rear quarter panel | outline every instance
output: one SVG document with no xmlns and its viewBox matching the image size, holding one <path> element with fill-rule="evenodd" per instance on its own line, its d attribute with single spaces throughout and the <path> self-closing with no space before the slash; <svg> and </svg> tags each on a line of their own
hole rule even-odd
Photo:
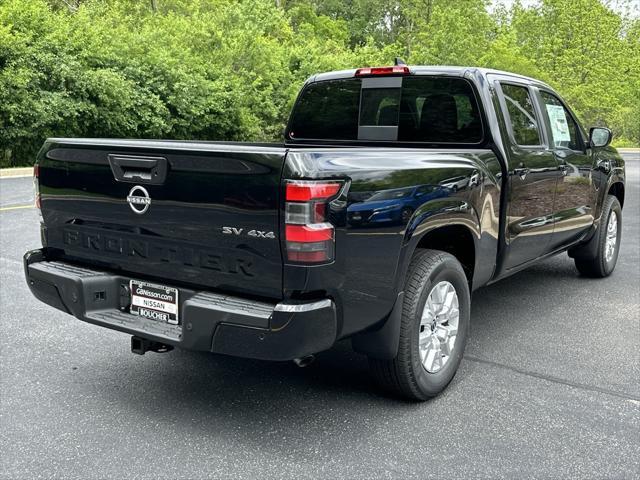
<svg viewBox="0 0 640 480">
<path fill-rule="evenodd" d="M 388 315 L 399 292 L 403 287 L 405 271 L 414 250 L 422 237 L 434 228 L 453 224 L 464 225 L 473 235 L 477 252 L 473 283 L 480 286 L 489 279 L 494 270 L 498 237 L 500 196 L 499 181 L 496 176 L 501 171 L 498 159 L 491 150 L 440 150 L 385 148 L 330 148 L 314 147 L 290 149 L 284 168 L 284 179 L 343 179 L 347 184 L 343 196 L 331 203 L 330 214 L 336 229 L 336 258 L 333 264 L 314 267 L 284 266 L 284 297 L 303 297 L 309 295 L 328 295 L 336 299 L 342 323 L 339 336 L 344 337 L 378 323 Z M 376 208 L 389 208 L 393 201 L 378 202 L 379 195 L 397 189 L 414 189 L 418 186 L 426 186 L 422 200 L 397 201 L 398 210 L 406 209 L 405 215 L 376 215 Z M 441 182 L 456 176 L 466 177 L 466 185 L 456 191 L 442 187 Z M 365 205 L 372 196 L 371 210 Z"/>
</svg>

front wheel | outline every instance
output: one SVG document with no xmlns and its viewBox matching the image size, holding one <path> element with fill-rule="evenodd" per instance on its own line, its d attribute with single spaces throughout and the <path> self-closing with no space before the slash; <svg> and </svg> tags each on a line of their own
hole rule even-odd
<svg viewBox="0 0 640 480">
<path fill-rule="evenodd" d="M 370 369 L 377 382 L 384 388 L 405 398 L 423 401 L 440 393 L 453 379 L 462 358 L 469 328 L 470 296 L 466 275 L 457 259 L 448 253 L 432 250 L 419 250 L 412 259 L 406 280 L 398 351 L 396 357 L 390 360 L 369 359 Z"/>
<path fill-rule="evenodd" d="M 620 246 L 622 229 L 622 215 L 620 203 L 614 195 L 608 195 L 604 201 L 602 213 L 598 229 L 591 241 L 585 246 L 572 252 L 576 267 L 581 274 L 588 277 L 602 278 L 611 274 L 616 266 Z"/>
</svg>

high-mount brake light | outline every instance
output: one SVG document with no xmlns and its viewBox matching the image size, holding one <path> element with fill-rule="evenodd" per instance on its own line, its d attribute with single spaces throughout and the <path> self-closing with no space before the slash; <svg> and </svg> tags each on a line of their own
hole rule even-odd
<svg viewBox="0 0 640 480">
<path fill-rule="evenodd" d="M 310 264 L 331 262 L 334 258 L 335 227 L 326 219 L 327 204 L 338 195 L 344 183 L 336 181 L 288 181 L 286 185 L 285 226 L 285 235 L 287 260 L 292 262 Z"/>
<path fill-rule="evenodd" d="M 381 76 L 390 75 L 409 75 L 410 71 L 409 67 L 405 65 L 395 65 L 397 66 L 374 67 L 368 67 L 357 69 L 355 73 L 355 77 Z"/>
</svg>

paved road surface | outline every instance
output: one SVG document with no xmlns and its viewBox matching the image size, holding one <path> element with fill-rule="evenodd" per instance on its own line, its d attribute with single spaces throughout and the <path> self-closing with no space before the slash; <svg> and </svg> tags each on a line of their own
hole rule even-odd
<svg viewBox="0 0 640 480">
<path fill-rule="evenodd" d="M 442 396 L 425 404 L 408 404 L 379 395 L 368 377 L 365 358 L 351 352 L 347 343 L 323 354 L 308 368 L 179 351 L 163 354 L 131 355 L 127 335 L 85 324 L 33 300 L 25 286 L 20 259 L 25 250 L 39 246 L 37 213 L 31 208 L 8 209 L 31 201 L 31 179 L 0 179 L 0 310 L 1 314 L 0 443 L 0 478 L 269 478 L 468 478 L 472 477 L 639 478 L 640 468 L 640 157 L 628 153 L 628 180 L 622 249 L 615 275 L 605 280 L 580 279 L 567 255 L 561 255 L 474 294 L 472 329 L 466 356 L 453 383 Z"/>
</svg>

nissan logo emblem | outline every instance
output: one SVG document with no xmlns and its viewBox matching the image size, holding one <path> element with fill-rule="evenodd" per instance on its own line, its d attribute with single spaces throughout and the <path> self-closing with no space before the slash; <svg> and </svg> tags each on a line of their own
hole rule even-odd
<svg viewBox="0 0 640 480">
<path fill-rule="evenodd" d="M 151 203 L 151 199 L 148 192 L 144 187 L 140 186 L 134 186 L 130 191 L 127 197 L 127 201 L 130 207 L 134 213 L 139 214 L 144 214 L 148 210 Z"/>
</svg>

